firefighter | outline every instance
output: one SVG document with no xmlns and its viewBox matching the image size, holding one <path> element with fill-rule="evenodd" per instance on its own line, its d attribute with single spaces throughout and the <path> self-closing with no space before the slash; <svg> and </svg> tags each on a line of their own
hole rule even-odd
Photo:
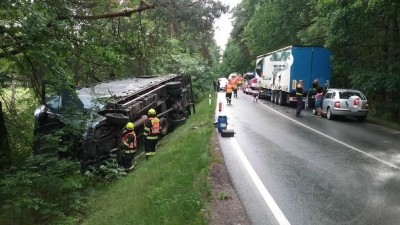
<svg viewBox="0 0 400 225">
<path fill-rule="evenodd" d="M 122 146 L 123 152 L 122 163 L 123 167 L 127 170 L 130 170 L 134 168 L 134 164 L 132 163 L 137 146 L 137 139 L 134 130 L 135 127 L 133 123 L 129 122 L 128 122 L 123 130 L 122 135 Z"/>
<path fill-rule="evenodd" d="M 300 80 L 296 87 L 296 95 L 297 105 L 296 116 L 298 117 L 302 117 L 301 112 L 303 105 L 303 92 L 304 94 L 303 80 Z"/>
<path fill-rule="evenodd" d="M 233 89 L 233 88 L 229 81 L 228 82 L 225 87 L 226 94 L 227 104 L 231 104 L 231 100 Z"/>
<path fill-rule="evenodd" d="M 149 118 L 145 121 L 144 126 L 144 133 L 145 139 L 144 137 L 145 147 L 145 152 L 147 160 L 150 156 L 151 156 L 155 155 L 156 149 L 156 145 L 158 141 L 161 131 L 160 133 L 161 129 L 160 121 L 157 117 L 156 115 L 156 111 L 153 109 L 149 109 L 148 114 Z"/>
<path fill-rule="evenodd" d="M 230 83 L 232 87 L 233 91 L 234 97 L 237 98 L 237 88 L 238 90 L 237 79 L 239 78 L 235 77 L 231 79 L 230 78 Z"/>
</svg>

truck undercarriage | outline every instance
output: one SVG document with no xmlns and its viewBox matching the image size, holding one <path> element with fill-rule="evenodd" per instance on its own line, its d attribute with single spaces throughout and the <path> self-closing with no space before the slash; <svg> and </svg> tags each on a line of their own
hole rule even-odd
<svg viewBox="0 0 400 225">
<path fill-rule="evenodd" d="M 82 109 L 80 132 L 78 136 L 65 135 L 60 138 L 59 144 L 68 140 L 74 142 L 69 148 L 66 155 L 77 157 L 81 162 L 83 169 L 90 165 L 97 165 L 114 154 L 119 158 L 122 153 L 120 145 L 122 130 L 127 122 L 134 123 L 139 144 L 143 130 L 143 125 L 147 118 L 147 111 L 151 108 L 155 109 L 160 120 L 161 126 L 161 134 L 166 135 L 171 129 L 184 123 L 191 114 L 191 110 L 194 106 L 190 92 L 191 81 L 189 76 L 171 74 L 166 76 L 153 77 L 141 77 L 100 83 L 90 87 L 75 89 L 78 102 L 75 106 Z M 44 96 L 42 105 L 35 112 L 35 139 L 34 154 L 41 154 L 48 150 L 43 149 L 45 140 L 42 135 L 52 134 L 69 125 L 72 120 L 63 119 L 72 114 L 69 105 L 71 98 L 64 93 L 55 97 L 49 103 Z M 142 153 L 138 150 L 136 156 Z"/>
</svg>

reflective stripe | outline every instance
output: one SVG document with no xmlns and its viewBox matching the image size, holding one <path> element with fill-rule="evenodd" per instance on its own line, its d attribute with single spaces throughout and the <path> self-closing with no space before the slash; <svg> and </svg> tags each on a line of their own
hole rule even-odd
<svg viewBox="0 0 400 225">
<path fill-rule="evenodd" d="M 133 131 L 128 131 L 124 134 L 123 135 L 122 140 L 122 144 L 127 148 L 132 149 L 136 149 L 137 145 L 137 141 L 135 132 Z M 126 142 L 128 141 L 128 137 L 129 135 L 133 135 L 132 136 L 133 139 L 131 143 Z"/>
<path fill-rule="evenodd" d="M 137 151 L 135 150 L 126 150 L 123 152 L 128 154 L 131 153 L 135 153 Z"/>
<path fill-rule="evenodd" d="M 304 95 L 301 93 L 296 93 L 296 95 L 300 96 Z"/>
<path fill-rule="evenodd" d="M 146 139 L 153 140 L 159 139 L 158 138 L 158 136 L 146 136 Z"/>
<path fill-rule="evenodd" d="M 147 151 L 146 156 L 152 156 L 156 154 L 156 152 L 148 152 Z"/>
</svg>

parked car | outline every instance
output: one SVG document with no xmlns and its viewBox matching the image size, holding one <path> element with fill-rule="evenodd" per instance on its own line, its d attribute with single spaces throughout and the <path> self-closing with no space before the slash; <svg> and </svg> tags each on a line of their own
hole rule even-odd
<svg viewBox="0 0 400 225">
<path fill-rule="evenodd" d="M 336 117 L 341 116 L 347 116 L 356 117 L 360 122 L 364 121 L 368 114 L 368 103 L 367 99 L 364 94 L 360 91 L 351 89 L 328 89 L 323 100 L 322 107 L 322 113 L 327 116 L 325 117 L 330 120 Z"/>
<path fill-rule="evenodd" d="M 259 85 L 258 78 L 252 78 L 250 81 L 250 89 L 254 90 L 258 90 L 259 89 Z"/>
<path fill-rule="evenodd" d="M 248 80 L 244 81 L 243 86 L 242 84 L 242 89 L 243 93 L 248 94 L 248 92 L 250 88 L 250 83 L 249 82 L 251 81 L 246 81 Z"/>
</svg>

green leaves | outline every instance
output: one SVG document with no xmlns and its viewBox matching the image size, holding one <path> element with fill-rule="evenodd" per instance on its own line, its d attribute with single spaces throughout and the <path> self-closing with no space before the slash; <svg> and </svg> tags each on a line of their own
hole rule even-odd
<svg viewBox="0 0 400 225">
<path fill-rule="evenodd" d="M 59 160 L 58 158 L 43 155 L 29 158 L 21 168 L 14 168 L 4 175 L 0 181 L 0 199 L 3 200 L 2 209 L 0 215 L 0 222 L 3 224 L 17 223 L 22 224 L 32 224 L 36 223 L 45 224 L 50 224 L 56 221 L 71 220 L 74 218 L 68 218 L 73 212 L 77 212 L 82 206 L 86 197 L 84 189 L 86 188 L 83 177 L 79 173 L 79 164 L 75 161 Z"/>
</svg>

